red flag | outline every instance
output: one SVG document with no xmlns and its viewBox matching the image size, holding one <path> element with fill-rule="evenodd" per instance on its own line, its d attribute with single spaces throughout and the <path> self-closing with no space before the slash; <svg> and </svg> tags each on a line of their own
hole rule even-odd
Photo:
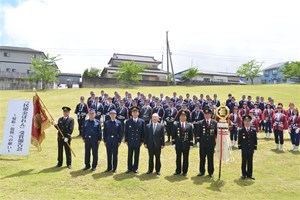
<svg viewBox="0 0 300 200">
<path fill-rule="evenodd" d="M 34 110 L 32 124 L 32 132 L 31 143 L 35 146 L 40 150 L 41 150 L 41 144 L 45 137 L 45 131 L 49 126 L 50 128 L 50 120 L 49 120 L 45 110 L 43 107 L 41 102 L 39 96 L 35 95 L 33 98 L 33 102 Z"/>
</svg>

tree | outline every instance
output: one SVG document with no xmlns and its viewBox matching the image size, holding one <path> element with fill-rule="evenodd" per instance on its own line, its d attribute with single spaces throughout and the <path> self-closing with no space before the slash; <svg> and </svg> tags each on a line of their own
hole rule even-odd
<svg viewBox="0 0 300 200">
<path fill-rule="evenodd" d="M 88 68 L 84 70 L 83 77 L 86 78 L 96 78 L 100 77 L 101 70 L 97 68 L 93 67 L 92 66 L 89 70 Z"/>
<path fill-rule="evenodd" d="M 60 60 L 59 56 L 54 56 L 52 57 L 48 54 L 40 60 L 37 58 L 33 58 L 32 61 L 30 68 L 32 70 L 29 74 L 29 80 L 33 82 L 43 81 L 42 82 L 42 89 L 46 89 L 48 83 L 52 83 L 55 82 L 57 77 L 60 73 L 57 67 L 56 63 L 59 59 Z"/>
<path fill-rule="evenodd" d="M 182 79 L 185 80 L 190 80 L 195 77 L 200 73 L 196 67 L 190 67 L 187 72 L 183 73 L 182 75 Z"/>
<path fill-rule="evenodd" d="M 253 82 L 254 78 L 261 76 L 258 74 L 263 71 L 260 69 L 263 63 L 258 62 L 255 60 L 251 60 L 249 61 L 238 68 L 236 72 L 238 74 L 236 75 L 242 76 L 251 80 L 251 84 L 253 85 Z"/>
<path fill-rule="evenodd" d="M 141 79 L 142 81 L 142 76 L 140 73 L 144 71 L 146 67 L 147 66 L 140 66 L 132 61 L 130 62 L 123 62 L 120 66 L 120 67 L 113 76 L 116 77 L 118 82 L 123 82 L 127 83 L 128 87 L 132 82 L 138 83 Z"/>
<path fill-rule="evenodd" d="M 283 75 L 285 79 L 290 78 L 297 78 L 299 83 L 300 79 L 300 62 L 298 61 L 290 61 L 292 62 L 287 62 L 284 67 L 279 69 L 279 70 Z"/>
</svg>

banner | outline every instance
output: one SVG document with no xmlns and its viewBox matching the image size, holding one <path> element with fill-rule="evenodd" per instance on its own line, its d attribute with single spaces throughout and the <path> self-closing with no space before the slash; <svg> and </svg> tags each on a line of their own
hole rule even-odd
<svg viewBox="0 0 300 200">
<path fill-rule="evenodd" d="M 45 110 L 42 105 L 42 104 L 38 95 L 35 95 L 33 98 L 33 103 L 34 107 L 33 111 L 32 130 L 32 134 L 31 143 L 39 149 L 37 150 L 41 150 L 41 144 L 42 142 L 45 138 L 45 131 L 49 126 L 50 128 L 50 121 L 47 115 Z"/>
<path fill-rule="evenodd" d="M 16 155 L 29 155 L 29 150 L 31 134 L 32 127 L 33 109 L 33 104 L 31 100 L 10 100 L 8 104 L 8 109 L 6 117 L 6 121 L 4 131 L 2 142 L 2 147 L 1 154 Z"/>
</svg>

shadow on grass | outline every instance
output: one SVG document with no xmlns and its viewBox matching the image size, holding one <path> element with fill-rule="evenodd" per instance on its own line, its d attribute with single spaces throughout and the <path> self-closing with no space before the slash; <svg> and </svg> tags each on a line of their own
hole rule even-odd
<svg viewBox="0 0 300 200">
<path fill-rule="evenodd" d="M 300 155 L 300 151 L 297 151 L 289 150 L 287 151 L 295 155 Z"/>
<path fill-rule="evenodd" d="M 49 167 L 51 168 L 46 168 L 42 170 L 39 172 L 38 173 L 38 174 L 43 173 L 51 173 L 58 172 L 66 168 L 67 167 Z"/>
<path fill-rule="evenodd" d="M 189 179 L 185 176 L 181 175 L 170 175 L 172 176 L 167 176 L 164 178 L 170 182 L 179 182 L 182 181 L 187 180 Z"/>
<path fill-rule="evenodd" d="M 80 170 L 70 172 L 70 175 L 75 178 L 76 177 L 81 176 L 85 176 L 85 175 L 93 173 L 93 171 L 89 170 L 83 171 L 85 170 L 80 169 Z"/>
<path fill-rule="evenodd" d="M 19 158 L 14 159 L 12 158 L 5 158 L 0 156 L 0 161 L 3 161 L 1 160 L 6 161 L 20 161 L 25 159 Z"/>
<path fill-rule="evenodd" d="M 144 181 L 153 180 L 154 179 L 158 179 L 159 177 L 156 173 L 148 174 L 144 173 L 138 176 L 136 176 L 139 180 Z"/>
<path fill-rule="evenodd" d="M 92 175 L 92 176 L 94 179 L 98 179 L 108 177 L 113 175 L 113 173 L 111 172 L 100 172 L 102 173 L 97 173 Z"/>
<path fill-rule="evenodd" d="M 113 178 L 117 181 L 122 181 L 126 179 L 131 179 L 137 176 L 135 175 L 137 174 L 135 174 L 131 172 L 131 173 L 126 174 L 128 173 L 122 173 L 114 175 Z"/>
<path fill-rule="evenodd" d="M 242 187 L 249 186 L 255 183 L 253 180 L 248 178 L 243 180 L 244 179 L 240 178 L 233 181 L 238 185 Z"/>
<path fill-rule="evenodd" d="M 271 149 L 271 151 L 277 154 L 281 154 L 285 153 L 285 151 L 281 151 L 276 149 Z"/>
<path fill-rule="evenodd" d="M 200 176 L 195 176 L 190 179 L 192 180 L 194 184 L 199 185 L 201 185 L 205 182 L 213 182 L 213 178 L 212 180 L 209 176 L 205 176 L 199 177 Z"/>
<path fill-rule="evenodd" d="M 24 176 L 31 175 L 35 174 L 30 172 L 34 171 L 34 169 L 30 169 L 28 170 L 23 170 L 14 174 L 9 175 L 2 178 L 1 179 L 11 178 Z"/>
<path fill-rule="evenodd" d="M 206 188 L 213 191 L 221 192 L 221 188 L 225 185 L 226 182 L 222 180 L 218 179 L 216 181 L 214 180 L 212 181 L 209 187 Z"/>
</svg>

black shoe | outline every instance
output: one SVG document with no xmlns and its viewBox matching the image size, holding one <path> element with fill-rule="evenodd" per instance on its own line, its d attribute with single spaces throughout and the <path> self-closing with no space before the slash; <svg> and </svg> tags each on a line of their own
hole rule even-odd
<svg viewBox="0 0 300 200">
<path fill-rule="evenodd" d="M 147 171 L 146 175 L 147 174 L 152 174 L 152 172 L 151 171 Z"/>
<path fill-rule="evenodd" d="M 94 167 L 90 170 L 92 171 L 96 171 L 96 167 Z"/>
<path fill-rule="evenodd" d="M 67 165 L 68 170 L 69 169 L 72 169 L 72 166 L 71 165 Z"/>
<path fill-rule="evenodd" d="M 200 173 L 196 176 L 204 176 L 204 173 Z"/>
<path fill-rule="evenodd" d="M 56 168 L 58 168 L 62 166 L 62 165 L 57 164 L 55 167 Z"/>
<path fill-rule="evenodd" d="M 180 173 L 175 172 L 173 175 L 179 175 Z"/>
<path fill-rule="evenodd" d="M 130 173 L 131 171 L 132 170 L 128 170 L 124 173 Z"/>
<path fill-rule="evenodd" d="M 138 173 L 138 170 L 136 170 L 132 171 L 136 174 Z"/>
<path fill-rule="evenodd" d="M 248 178 L 249 178 L 253 180 L 254 180 L 256 179 L 252 176 L 248 176 Z"/>
<path fill-rule="evenodd" d="M 156 172 L 157 175 L 161 175 L 161 173 L 160 172 Z"/>
<path fill-rule="evenodd" d="M 212 180 L 214 178 L 213 174 L 210 174 L 209 176 Z"/>
<path fill-rule="evenodd" d="M 116 173 L 118 171 L 115 169 L 111 172 Z"/>
<path fill-rule="evenodd" d="M 246 176 L 241 176 L 241 179 L 244 179 L 242 180 L 246 179 Z"/>
<path fill-rule="evenodd" d="M 103 172 L 110 172 L 112 170 L 109 169 L 107 169 Z"/>
<path fill-rule="evenodd" d="M 85 171 L 89 169 L 90 169 L 90 167 L 86 167 L 82 169 Z"/>
<path fill-rule="evenodd" d="M 187 173 L 183 173 L 183 176 L 187 176 Z"/>
</svg>

